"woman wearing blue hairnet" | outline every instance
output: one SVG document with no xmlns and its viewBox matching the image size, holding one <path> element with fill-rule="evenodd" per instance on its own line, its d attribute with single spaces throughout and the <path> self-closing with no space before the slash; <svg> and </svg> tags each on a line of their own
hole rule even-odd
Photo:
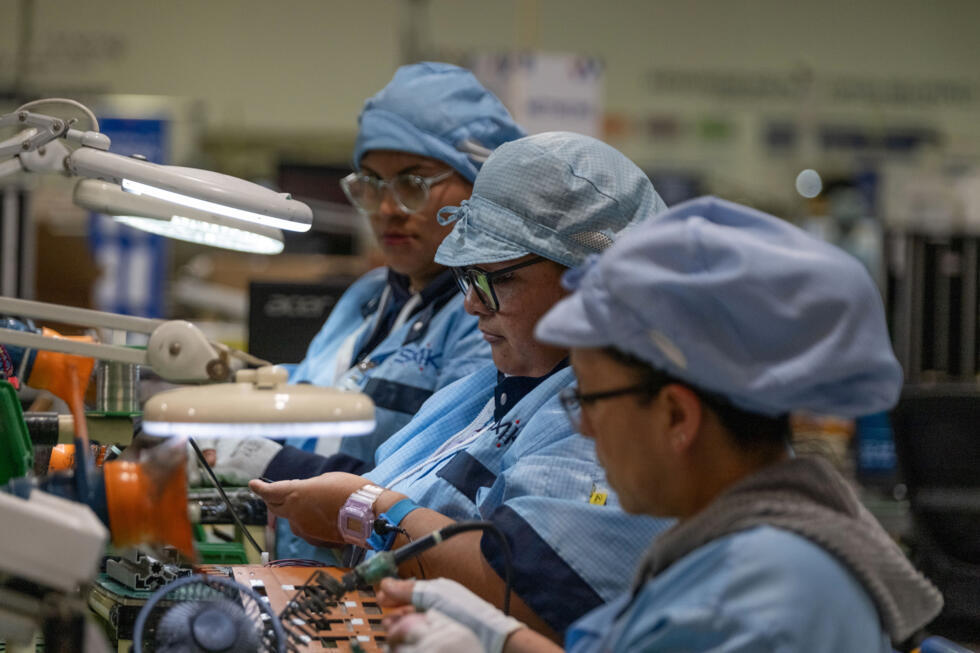
<svg viewBox="0 0 980 653">
<path fill-rule="evenodd" d="M 488 363 L 490 352 L 472 317 L 465 313 L 452 273 L 434 260 L 436 249 L 452 227 L 438 224 L 435 213 L 443 206 L 458 204 L 469 197 L 476 174 L 488 154 L 502 143 L 524 136 L 503 105 L 466 70 L 445 63 L 422 63 L 401 67 L 387 86 L 366 102 L 360 116 L 353 160 L 356 171 L 342 181 L 343 190 L 353 205 L 368 219 L 388 265 L 367 274 L 348 288 L 311 344 L 303 361 L 291 372 L 290 381 L 347 388 L 367 393 L 375 403 L 376 430 L 368 436 L 342 439 L 338 454 L 327 458 L 313 454 L 316 446 L 336 447 L 334 440 L 290 439 L 286 448 L 265 439 L 217 443 L 216 472 L 225 479 L 240 483 L 261 475 L 275 480 L 310 477 L 329 470 L 363 471 L 372 467 L 376 448 L 405 424 L 432 393 Z M 294 537 L 284 521 L 277 526 L 277 553 L 280 558 L 323 557 L 313 547 Z"/>
<path fill-rule="evenodd" d="M 861 505 L 851 487 L 824 461 L 789 456 L 787 413 L 799 409 L 849 417 L 884 410 L 895 404 L 903 378 L 890 346 L 880 297 L 868 274 L 855 259 L 776 218 L 728 202 L 707 198 L 689 202 L 641 225 L 606 252 L 594 266 L 568 280 L 578 291 L 557 304 L 536 326 L 537 337 L 554 346 L 569 347 L 578 387 L 561 393 L 570 422 L 594 443 L 610 484 L 629 513 L 678 517 L 678 523 L 653 541 L 633 578 L 631 590 L 579 620 L 567 632 L 565 644 L 569 651 L 888 652 L 931 620 L 941 610 L 941 597 Z M 382 601 L 428 611 L 398 618 L 388 633 L 398 652 L 499 651 L 555 651 L 559 648 L 450 580 L 382 582 Z"/>
<path fill-rule="evenodd" d="M 558 394 L 574 380 L 564 348 L 540 344 L 532 337 L 535 322 L 566 293 L 559 283 L 562 271 L 605 249 L 625 228 L 666 208 L 647 177 L 621 153 L 595 139 L 569 133 L 546 133 L 501 145 L 481 168 L 470 199 L 442 212 L 441 219 L 454 227 L 439 249 L 435 260 L 453 268 L 464 294 L 466 310 L 478 318 L 480 331 L 492 349 L 493 363 L 432 395 L 409 424 L 379 448 L 376 467 L 362 477 L 336 472 L 303 481 L 249 484 L 266 501 L 271 512 L 289 519 L 294 531 L 315 542 L 350 542 L 377 550 L 396 546 L 459 520 L 488 519 L 505 535 L 514 554 L 514 611 L 540 631 L 558 638 L 574 619 L 620 593 L 646 542 L 669 522 L 626 515 L 606 484 L 591 442 L 579 436 L 564 417 Z M 496 538 L 475 532 L 458 535 L 421 556 L 420 568 L 411 561 L 411 572 L 455 578 L 499 605 L 504 597 L 504 555 Z M 395 542 L 351 528 L 380 518 L 405 532 Z"/>
</svg>

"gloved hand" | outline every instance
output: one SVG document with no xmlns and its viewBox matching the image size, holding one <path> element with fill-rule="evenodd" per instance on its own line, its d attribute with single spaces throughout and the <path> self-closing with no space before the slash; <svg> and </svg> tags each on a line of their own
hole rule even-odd
<svg viewBox="0 0 980 653">
<path fill-rule="evenodd" d="M 462 651 L 473 652 L 482 650 L 482 644 L 471 630 L 437 610 L 430 610 L 424 613 L 414 613 L 394 618 L 388 628 L 387 639 L 390 649 L 394 653 L 458 653 Z"/>
<path fill-rule="evenodd" d="M 419 610 L 436 610 L 465 626 L 477 636 L 482 650 L 492 653 L 501 653 L 509 634 L 525 626 L 517 620 L 504 614 L 494 606 L 480 598 L 455 581 L 440 578 L 429 581 L 406 581 L 386 579 L 381 582 L 383 604 L 391 605 L 410 602 Z"/>
<path fill-rule="evenodd" d="M 205 454 L 206 459 L 210 457 L 207 451 L 214 450 L 214 461 L 211 465 L 214 472 L 222 483 L 241 486 L 247 485 L 250 480 L 262 476 L 269 463 L 282 448 L 277 442 L 263 438 L 218 438 L 214 439 L 198 439 L 198 445 Z"/>
</svg>

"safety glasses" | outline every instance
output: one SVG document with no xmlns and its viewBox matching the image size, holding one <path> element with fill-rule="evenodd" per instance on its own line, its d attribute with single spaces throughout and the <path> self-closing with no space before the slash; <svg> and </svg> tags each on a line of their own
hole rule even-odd
<svg viewBox="0 0 980 653">
<path fill-rule="evenodd" d="M 384 198 L 386 188 L 390 190 L 393 198 L 399 209 L 406 213 L 413 213 L 422 209 L 427 204 L 432 186 L 448 179 L 455 172 L 451 169 L 434 176 L 427 177 L 411 174 L 400 174 L 387 181 L 368 174 L 357 172 L 349 174 L 340 181 L 341 188 L 350 202 L 359 210 L 367 214 L 372 214 L 378 211 Z"/>
<path fill-rule="evenodd" d="M 582 406 L 592 404 L 598 401 L 629 394 L 639 394 L 656 395 L 663 386 L 652 386 L 648 381 L 631 386 L 613 390 L 591 393 L 580 393 L 577 388 L 565 388 L 559 392 L 559 399 L 573 429 L 577 432 L 581 432 Z"/>
<path fill-rule="evenodd" d="M 462 267 L 452 268 L 461 292 L 466 295 L 471 287 L 485 307 L 492 312 L 499 310 L 499 302 L 494 289 L 493 280 L 498 279 L 519 269 L 548 260 L 540 256 L 536 256 L 526 261 L 491 272 L 486 271 L 478 267 Z"/>
</svg>

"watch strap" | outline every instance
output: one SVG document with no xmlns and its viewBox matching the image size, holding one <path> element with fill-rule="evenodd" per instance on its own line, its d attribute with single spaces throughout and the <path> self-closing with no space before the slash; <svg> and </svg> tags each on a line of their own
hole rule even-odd
<svg viewBox="0 0 980 653">
<path fill-rule="evenodd" d="M 366 546 L 366 541 L 373 533 L 373 523 L 376 517 L 373 507 L 375 502 L 386 489 L 369 483 L 361 487 L 350 495 L 338 513 L 338 526 L 341 535 L 346 542 L 360 546 Z M 357 515 L 357 519 L 362 525 L 362 530 L 360 534 L 350 530 L 344 526 L 345 521 L 353 516 L 359 508 L 363 515 Z"/>
<path fill-rule="evenodd" d="M 386 489 L 370 483 L 365 485 L 353 493 L 347 500 L 350 501 L 355 498 L 371 507 L 373 512 L 373 505 L 385 490 Z"/>
<path fill-rule="evenodd" d="M 389 508 L 386 512 L 379 515 L 378 517 L 385 520 L 393 527 L 398 527 L 407 515 L 416 509 L 422 507 L 409 498 L 406 498 L 399 501 Z M 397 535 L 395 530 L 385 535 L 381 535 L 375 532 L 373 532 L 367 541 L 368 546 L 377 551 L 390 550 Z"/>
</svg>

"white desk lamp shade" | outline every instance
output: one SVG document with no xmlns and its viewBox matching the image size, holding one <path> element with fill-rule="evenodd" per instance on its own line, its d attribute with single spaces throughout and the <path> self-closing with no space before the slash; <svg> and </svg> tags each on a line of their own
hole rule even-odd
<svg viewBox="0 0 980 653">
<path fill-rule="evenodd" d="M 125 192 L 116 184 L 94 179 L 83 179 L 76 184 L 73 198 L 76 205 L 97 212 L 113 215 L 117 221 L 138 229 L 170 238 L 238 251 L 263 254 L 279 254 L 283 249 L 283 235 L 279 229 L 252 223 L 247 223 L 217 214 L 174 204 L 170 202 L 146 195 L 138 195 Z"/>
<path fill-rule="evenodd" d="M 350 436 L 370 434 L 375 427 L 373 402 L 364 394 L 304 384 L 287 385 L 288 373 L 282 367 L 270 366 L 256 369 L 238 371 L 235 383 L 178 389 L 155 394 L 144 406 L 143 429 L 147 434 L 159 436 L 222 437 L 252 437 L 257 436 L 280 437 L 296 436 L 305 437 Z"/>
<path fill-rule="evenodd" d="M 129 192 L 148 195 L 177 204 L 219 214 L 234 219 L 292 231 L 305 232 L 312 226 L 312 210 L 301 202 L 291 199 L 290 194 L 279 193 L 250 182 L 227 175 L 198 169 L 154 164 L 134 157 L 127 157 L 90 147 L 79 147 L 67 158 L 66 163 L 71 172 L 79 176 L 113 181 Z"/>
</svg>

